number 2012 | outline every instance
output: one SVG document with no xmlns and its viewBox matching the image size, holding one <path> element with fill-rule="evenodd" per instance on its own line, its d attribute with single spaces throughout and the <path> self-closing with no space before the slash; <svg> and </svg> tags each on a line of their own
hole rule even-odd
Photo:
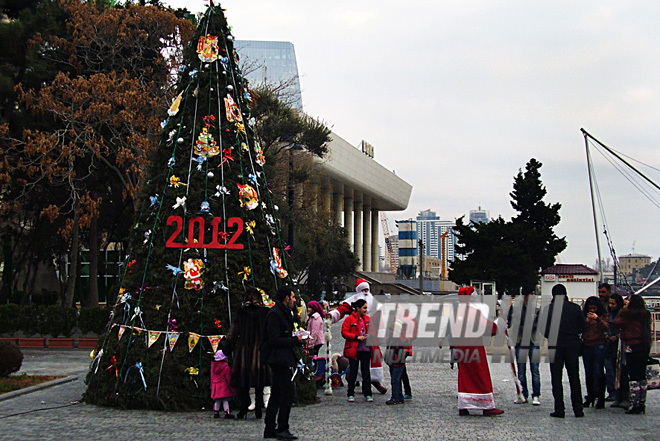
<svg viewBox="0 0 660 441">
<path fill-rule="evenodd" d="M 188 220 L 187 236 L 187 244 L 181 240 L 177 242 L 183 231 L 184 221 L 181 216 L 169 216 L 167 219 L 167 226 L 174 225 L 175 229 L 166 242 L 166 248 L 202 248 L 225 249 L 235 249 L 240 250 L 244 249 L 244 245 L 240 243 L 236 243 L 244 231 L 244 222 L 241 218 L 235 217 L 229 218 L 227 222 L 227 227 L 231 228 L 235 226 L 238 228 L 232 233 L 230 232 L 225 236 L 229 236 L 225 243 L 220 243 L 220 233 L 219 228 L 221 221 L 221 217 L 215 217 L 211 220 L 212 238 L 211 243 L 204 243 L 205 221 L 204 217 L 195 217 Z M 195 232 L 197 232 L 197 238 L 195 238 Z"/>
</svg>

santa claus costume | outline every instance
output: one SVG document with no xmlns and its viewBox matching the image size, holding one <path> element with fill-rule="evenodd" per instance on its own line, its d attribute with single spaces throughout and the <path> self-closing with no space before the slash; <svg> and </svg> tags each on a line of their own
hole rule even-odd
<svg viewBox="0 0 660 441">
<path fill-rule="evenodd" d="M 353 311 L 350 305 L 354 302 L 360 299 L 364 299 L 367 303 L 367 315 L 373 319 L 373 316 L 376 312 L 373 307 L 373 296 L 370 291 L 369 283 L 365 279 L 358 278 L 356 281 L 356 294 L 350 297 L 340 304 L 338 308 L 329 312 L 332 323 L 336 323 L 346 316 L 351 314 Z M 372 354 L 370 371 L 372 383 L 377 390 L 382 394 L 387 393 L 387 389 L 381 383 L 384 379 L 382 363 L 382 353 L 379 346 L 371 346 L 371 350 Z"/>
<path fill-rule="evenodd" d="M 463 416 L 468 415 L 470 410 L 481 410 L 484 416 L 494 416 L 505 412 L 495 407 L 492 382 L 483 341 L 483 336 L 477 337 L 469 336 L 470 330 L 481 329 L 487 329 L 492 326 L 492 336 L 497 332 L 497 325 L 489 321 L 478 308 L 470 304 L 469 300 L 460 300 L 458 306 L 454 312 L 456 321 L 452 327 L 453 357 L 458 363 L 458 403 L 459 415 Z M 459 296 L 468 296 L 473 294 L 474 286 L 459 288 Z"/>
</svg>

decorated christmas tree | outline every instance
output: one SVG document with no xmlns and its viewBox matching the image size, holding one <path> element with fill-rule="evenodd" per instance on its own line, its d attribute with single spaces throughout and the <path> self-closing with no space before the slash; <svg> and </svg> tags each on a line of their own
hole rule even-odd
<svg viewBox="0 0 660 441">
<path fill-rule="evenodd" d="M 233 47 L 233 38 L 222 9 L 211 2 L 184 54 L 183 63 L 179 71 L 176 95 L 164 121 L 159 146 L 151 160 L 147 181 L 141 191 L 139 214 L 134 225 L 126 273 L 104 336 L 95 352 L 87 380 L 86 402 L 131 408 L 198 409 L 209 404 L 209 371 L 214 352 L 223 346 L 222 337 L 229 329 L 232 311 L 236 311 L 246 287 L 258 287 L 268 303 L 267 293 L 273 293 L 277 286 L 288 281 L 284 251 L 277 219 L 277 207 L 273 202 L 265 172 L 265 158 L 254 132 L 255 122 L 250 110 L 253 99 L 238 66 L 238 56 Z"/>
</svg>

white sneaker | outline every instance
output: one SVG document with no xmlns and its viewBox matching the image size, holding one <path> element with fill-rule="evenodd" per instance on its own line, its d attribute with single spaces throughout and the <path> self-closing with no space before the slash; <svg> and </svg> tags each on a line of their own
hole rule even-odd
<svg viewBox="0 0 660 441">
<path fill-rule="evenodd" d="M 372 396 L 366 396 L 365 399 L 368 402 L 372 402 L 374 401 Z"/>
<path fill-rule="evenodd" d="M 514 404 L 521 404 L 528 403 L 528 400 L 521 395 L 519 395 L 514 402 Z"/>
<path fill-rule="evenodd" d="M 535 406 L 539 406 L 541 404 L 540 402 L 540 398 L 538 396 L 534 396 L 532 400 L 532 404 Z"/>
<path fill-rule="evenodd" d="M 348 402 L 353 402 L 355 401 L 355 397 L 353 396 L 348 396 Z"/>
</svg>

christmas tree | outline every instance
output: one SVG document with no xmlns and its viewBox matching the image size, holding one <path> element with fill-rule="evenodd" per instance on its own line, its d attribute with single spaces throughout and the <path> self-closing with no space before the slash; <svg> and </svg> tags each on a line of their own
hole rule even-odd
<svg viewBox="0 0 660 441">
<path fill-rule="evenodd" d="M 209 405 L 209 371 L 214 352 L 223 347 L 222 337 L 229 329 L 231 314 L 239 305 L 245 288 L 253 286 L 261 290 L 265 297 L 288 279 L 277 217 L 265 172 L 265 157 L 254 132 L 255 121 L 250 112 L 252 100 L 247 82 L 241 75 L 230 29 L 221 8 L 211 2 L 184 54 L 183 64 L 179 70 L 176 95 L 164 121 L 160 143 L 151 160 L 147 181 L 141 190 L 139 214 L 134 226 L 126 274 L 104 336 L 95 352 L 87 380 L 86 402 L 130 408 L 197 409 Z"/>
</svg>

